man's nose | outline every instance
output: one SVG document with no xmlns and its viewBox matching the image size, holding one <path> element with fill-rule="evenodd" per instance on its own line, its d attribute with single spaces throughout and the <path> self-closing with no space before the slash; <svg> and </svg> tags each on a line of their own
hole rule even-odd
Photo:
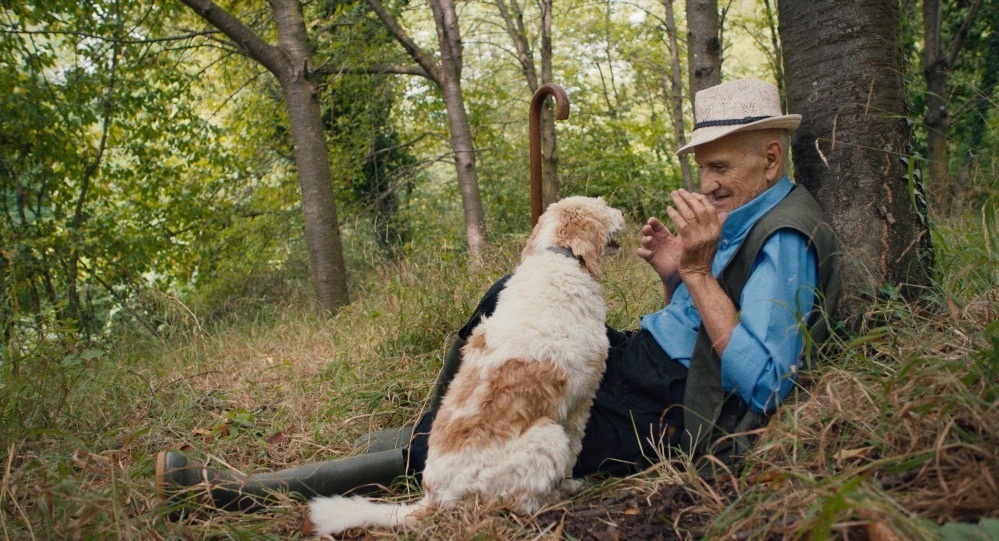
<svg viewBox="0 0 999 541">
<path fill-rule="evenodd" d="M 714 191 L 718 186 L 717 182 L 713 179 L 711 174 L 707 172 L 703 172 L 699 175 L 700 189 L 701 194 L 708 194 Z"/>
</svg>

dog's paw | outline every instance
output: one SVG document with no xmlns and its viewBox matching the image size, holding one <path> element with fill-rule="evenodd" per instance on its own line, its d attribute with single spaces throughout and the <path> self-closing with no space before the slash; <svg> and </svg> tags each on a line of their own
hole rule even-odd
<svg viewBox="0 0 999 541">
<path fill-rule="evenodd" d="M 557 490 L 557 499 L 563 499 L 568 498 L 580 493 L 588 486 L 583 480 L 568 478 L 562 480 Z"/>
</svg>

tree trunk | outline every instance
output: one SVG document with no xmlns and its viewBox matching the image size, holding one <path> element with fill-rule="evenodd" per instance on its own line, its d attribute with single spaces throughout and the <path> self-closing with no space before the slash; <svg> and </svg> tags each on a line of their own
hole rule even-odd
<svg viewBox="0 0 999 541">
<path fill-rule="evenodd" d="M 783 54 L 776 25 L 777 25 L 777 18 L 770 0 L 764 0 L 764 13 L 769 31 L 773 50 L 772 65 L 774 73 L 775 82 L 779 92 L 781 106 L 786 110 L 787 106 L 785 77 L 783 66 Z"/>
<path fill-rule="evenodd" d="M 553 83 L 552 56 L 552 0 L 537 0 L 541 11 L 540 38 L 541 74 L 539 79 L 534 56 L 524 23 L 523 10 L 517 0 L 511 0 L 508 6 L 505 0 L 497 0 L 496 5 L 503 20 L 507 33 L 513 43 L 523 73 L 532 97 L 541 84 Z M 544 208 L 561 198 L 558 179 L 558 161 L 554 111 L 549 101 L 542 111 L 541 119 L 542 163 L 542 204 Z"/>
<path fill-rule="evenodd" d="M 281 81 L 283 93 L 289 118 L 294 147 L 293 156 L 298 170 L 304 217 L 305 236 L 310 256 L 316 298 L 320 308 L 325 311 L 332 312 L 349 302 L 346 274 L 337 212 L 320 105 L 312 78 L 303 76 Z"/>
<path fill-rule="evenodd" d="M 995 102 L 990 99 L 999 81 L 999 69 L 986 69 L 982 71 L 980 81 L 977 86 L 978 90 L 971 107 L 972 116 L 969 141 L 966 162 L 966 166 L 982 151 L 980 147 L 986 131 L 986 122 L 991 108 L 995 106 Z M 985 58 L 999 59 L 999 31 L 994 31 L 990 33 L 984 54 Z M 990 27 L 994 29 L 999 29 L 999 9 L 993 8 L 988 15 Z"/>
<path fill-rule="evenodd" d="M 281 85 L 292 133 L 294 158 L 298 174 L 303 206 L 306 240 L 309 251 L 317 304 L 323 312 L 333 312 L 348 302 L 347 278 L 334 195 L 326 141 L 315 83 L 310 48 L 300 4 L 295 0 L 270 0 L 273 19 L 278 30 L 278 48 L 266 43 L 234 17 L 209 0 L 181 0 L 202 17 L 225 34 L 250 56 L 276 76 Z"/>
<path fill-rule="evenodd" d="M 947 74 L 949 67 L 941 50 L 940 27 L 940 0 L 923 0 L 924 47 L 923 68 L 927 88 L 924 124 L 927 130 L 927 152 L 929 179 L 937 190 L 949 186 L 948 177 L 948 166 L 947 132 L 950 121 L 946 103 L 947 89 Z"/>
<path fill-rule="evenodd" d="M 704 89 L 721 83 L 721 44 L 719 36 L 719 20 L 717 0 L 686 0 L 688 66 L 690 99 L 692 104 L 697 92 Z"/>
<path fill-rule="evenodd" d="M 798 181 L 810 189 L 826 212 L 841 243 L 845 290 L 839 313 L 855 326 L 881 287 L 901 285 L 904 292 L 915 292 L 930 281 L 922 257 L 929 241 L 910 194 L 905 169 L 898 158 L 907 155 L 912 135 L 905 121 L 907 111 L 900 50 L 899 8 L 897 0 L 779 0 L 779 29 L 784 52 L 789 109 L 803 115 L 803 123 L 794 136 L 793 148 Z"/>
<path fill-rule="evenodd" d="M 981 4 L 981 0 L 976 0 L 968 7 L 964 23 L 952 37 L 949 46 L 945 49 L 941 36 L 941 0 L 923 0 L 924 49 L 923 60 L 923 69 L 927 88 L 924 124 L 927 130 L 927 159 L 930 179 L 937 190 L 946 189 L 937 193 L 946 193 L 950 186 L 948 168 L 949 157 L 948 142 L 948 132 L 951 122 L 948 107 L 949 96 L 948 81 L 951 69 L 955 63 L 971 25 Z"/>
<path fill-rule="evenodd" d="M 469 253 L 477 262 L 486 246 L 484 214 L 477 174 L 474 143 L 461 88 L 461 77 L 463 65 L 462 44 L 454 0 L 428 0 L 434 15 L 441 54 L 439 84 L 448 117 L 458 183 L 462 200 Z"/>
<path fill-rule="evenodd" d="M 461 88 L 461 75 L 463 66 L 462 43 L 454 0 L 427 0 L 434 17 L 440 52 L 440 62 L 417 44 L 405 31 L 379 0 L 366 0 L 375 13 L 404 49 L 424 70 L 440 89 L 448 117 L 451 143 L 464 213 L 466 236 L 469 253 L 475 262 L 480 261 L 482 251 L 487 247 L 484 214 L 478 181 L 473 139 Z"/>
<path fill-rule="evenodd" d="M 460 84 L 454 77 L 446 76 L 440 86 L 447 113 L 450 129 L 450 137 L 464 213 L 465 229 L 469 252 L 474 260 L 479 259 L 483 250 L 487 247 L 484 216 L 477 174 L 474 145 Z"/>
<path fill-rule="evenodd" d="M 293 153 L 299 175 L 299 182 L 302 195 L 306 240 L 310 255 L 316 298 L 322 310 L 331 312 L 349 302 L 344 259 L 321 109 L 315 84 L 311 50 L 300 5 L 296 0 L 270 0 L 277 29 L 279 45 L 286 59 L 286 66 L 279 78 L 288 112 L 294 147 Z"/>
<path fill-rule="evenodd" d="M 542 138 L 542 200 L 545 207 L 560 199 L 560 187 L 558 177 L 558 159 L 557 142 L 555 129 L 554 106 L 549 102 L 542 112 L 541 122 Z M 552 14 L 553 4 L 552 0 L 539 0 L 539 5 L 542 9 L 541 42 L 542 84 L 553 83 L 552 54 Z M 537 89 L 532 89 L 532 95 Z"/>
<path fill-rule="evenodd" d="M 676 149 L 686 145 L 685 129 L 684 129 L 682 69 L 679 54 L 679 43 L 672 0 L 661 0 L 665 10 L 665 21 L 670 53 L 670 72 L 668 76 L 670 91 L 669 109 L 672 120 L 674 135 L 676 142 Z M 695 191 L 697 187 L 694 182 L 689 161 L 687 155 L 675 156 L 679 160 L 684 187 L 689 191 Z"/>
</svg>

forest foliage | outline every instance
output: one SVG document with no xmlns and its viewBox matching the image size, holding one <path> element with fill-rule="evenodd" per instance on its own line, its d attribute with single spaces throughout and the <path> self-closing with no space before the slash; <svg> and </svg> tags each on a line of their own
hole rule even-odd
<svg viewBox="0 0 999 541">
<path fill-rule="evenodd" d="M 142 343 L 183 356 L 224 349 L 205 335 L 234 333 L 289 306 L 311 306 L 309 259 L 288 121 L 277 80 L 180 2 L 9 0 L 0 4 L 0 426 L 4 445 L 55 426 L 71 432 L 77 417 L 62 418 L 74 386 L 95 376 L 87 367 L 120 351 L 122 344 Z M 488 269 L 455 286 L 441 276 L 468 270 L 461 204 L 442 95 L 428 79 L 412 75 L 360 73 L 370 66 L 405 66 L 413 63 L 363 0 L 314 0 L 301 2 L 313 51 L 354 312 L 371 325 L 355 333 L 370 342 L 345 358 L 380 358 L 383 351 L 427 357 L 501 268 Z M 664 213 L 668 191 L 683 185 L 671 120 L 670 54 L 663 3 L 658 0 L 560 0 L 554 5 L 554 80 L 570 93 L 571 117 L 557 123 L 561 194 L 602 195 L 636 222 Z M 997 279 L 994 268 L 999 248 L 999 161 L 999 118 L 994 97 L 999 56 L 999 4 L 994 0 L 942 1 L 941 42 L 961 31 L 972 5 L 976 12 L 948 75 L 948 178 L 928 181 L 931 220 L 960 226 L 959 233 L 935 225 L 930 231 L 941 250 L 934 279 L 949 294 L 936 300 L 953 314 L 976 313 L 976 322 L 994 320 L 994 309 L 968 299 L 993 298 Z M 489 240 L 504 251 L 529 229 L 527 115 L 530 91 L 493 1 L 459 2 L 464 48 L 463 92 L 472 127 Z M 781 82 L 773 1 L 722 1 L 723 78 L 752 77 Z M 911 179 L 924 174 L 928 154 L 921 1 L 902 0 L 903 68 L 915 141 L 906 162 Z M 389 395 L 394 406 L 412 406 L 414 390 L 402 390 L 396 367 L 383 367 L 391 381 L 378 388 L 339 360 L 318 368 L 360 387 L 372 404 Z M 436 40 L 432 17 L 422 2 L 385 3 L 422 45 Z M 266 1 L 220 2 L 264 38 L 275 38 Z M 273 329 L 316 344 L 326 328 L 312 319 L 275 324 Z M 609 296 L 630 316 L 645 301 L 611 286 Z M 539 4 L 520 1 L 530 39 L 537 40 Z M 310 375 L 279 358 L 274 366 L 305 381 Z M 426 296 L 414 293 L 428 273 L 436 290 Z M 416 313 L 415 323 L 390 318 L 401 307 Z M 336 414 L 364 409 L 329 398 Z M 110 384 L 95 399 L 126 400 Z M 689 134 L 692 108 L 687 95 L 681 111 Z M 248 412 L 234 412 L 225 426 L 238 426 Z M 164 409 L 165 398 L 149 398 L 150 410 Z M 685 23 L 681 3 L 676 3 L 681 39 Z M 959 244 L 970 238 L 979 245 L 964 251 Z M 140 362 L 124 354 L 125 366 Z"/>
<path fill-rule="evenodd" d="M 218 316 L 237 298 L 280 298 L 308 281 L 308 259 L 303 254 L 302 221 L 287 126 L 276 81 L 189 10 L 176 3 L 86 2 L 5 2 L 2 25 L 2 130 L 4 339 L 8 355 L 22 356 L 53 333 L 88 340 L 111 336 L 119 329 L 140 326 L 153 335 L 170 331 L 162 316 L 173 304 Z M 447 124 L 438 92 L 426 79 L 411 76 L 358 74 L 350 68 L 407 63 L 407 58 L 365 3 L 329 0 L 303 4 L 320 78 L 323 116 L 353 288 L 362 287 L 365 268 L 431 244 L 463 250 L 457 192 L 448 163 Z M 638 219 L 663 211 L 663 193 L 681 184 L 670 124 L 667 41 L 659 2 L 564 2 L 557 7 L 554 44 L 555 78 L 572 96 L 572 117 L 558 126 L 562 192 L 603 195 Z M 474 133 L 489 233 L 496 238 L 526 230 L 526 107 L 530 93 L 493 4 L 462 3 L 466 67 L 463 85 Z M 957 195 L 994 222 L 994 204 L 984 204 L 992 191 L 996 137 L 994 105 L 996 42 L 994 1 L 982 3 L 951 73 L 951 181 L 931 186 L 940 209 L 948 211 Z M 722 28 L 725 76 L 775 79 L 776 69 L 771 6 L 745 1 L 725 4 Z M 919 126 L 926 93 L 918 49 L 923 40 L 915 2 L 903 2 L 903 25 L 913 124 Z M 434 28 L 425 10 L 416 3 L 393 6 L 418 39 L 429 40 Z M 264 37 L 272 33 L 265 4 L 231 6 Z M 957 32 L 969 6 L 948 1 L 943 7 L 943 34 Z M 917 171 L 923 168 L 918 142 L 911 162 Z M 527 19 L 537 7 L 525 2 Z"/>
</svg>

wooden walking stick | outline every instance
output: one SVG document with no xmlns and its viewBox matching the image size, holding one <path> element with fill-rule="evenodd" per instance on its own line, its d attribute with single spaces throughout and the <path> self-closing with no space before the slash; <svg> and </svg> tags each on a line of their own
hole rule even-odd
<svg viewBox="0 0 999 541">
<path fill-rule="evenodd" d="M 530 106 L 529 117 L 530 149 L 531 199 L 531 221 L 532 227 L 537 224 L 539 218 L 543 211 L 542 190 L 542 175 L 540 118 L 543 106 L 548 96 L 554 96 L 557 109 L 554 117 L 558 120 L 568 119 L 569 113 L 569 102 L 567 94 L 560 86 L 551 83 L 547 83 L 538 88 L 534 95 Z"/>
</svg>

